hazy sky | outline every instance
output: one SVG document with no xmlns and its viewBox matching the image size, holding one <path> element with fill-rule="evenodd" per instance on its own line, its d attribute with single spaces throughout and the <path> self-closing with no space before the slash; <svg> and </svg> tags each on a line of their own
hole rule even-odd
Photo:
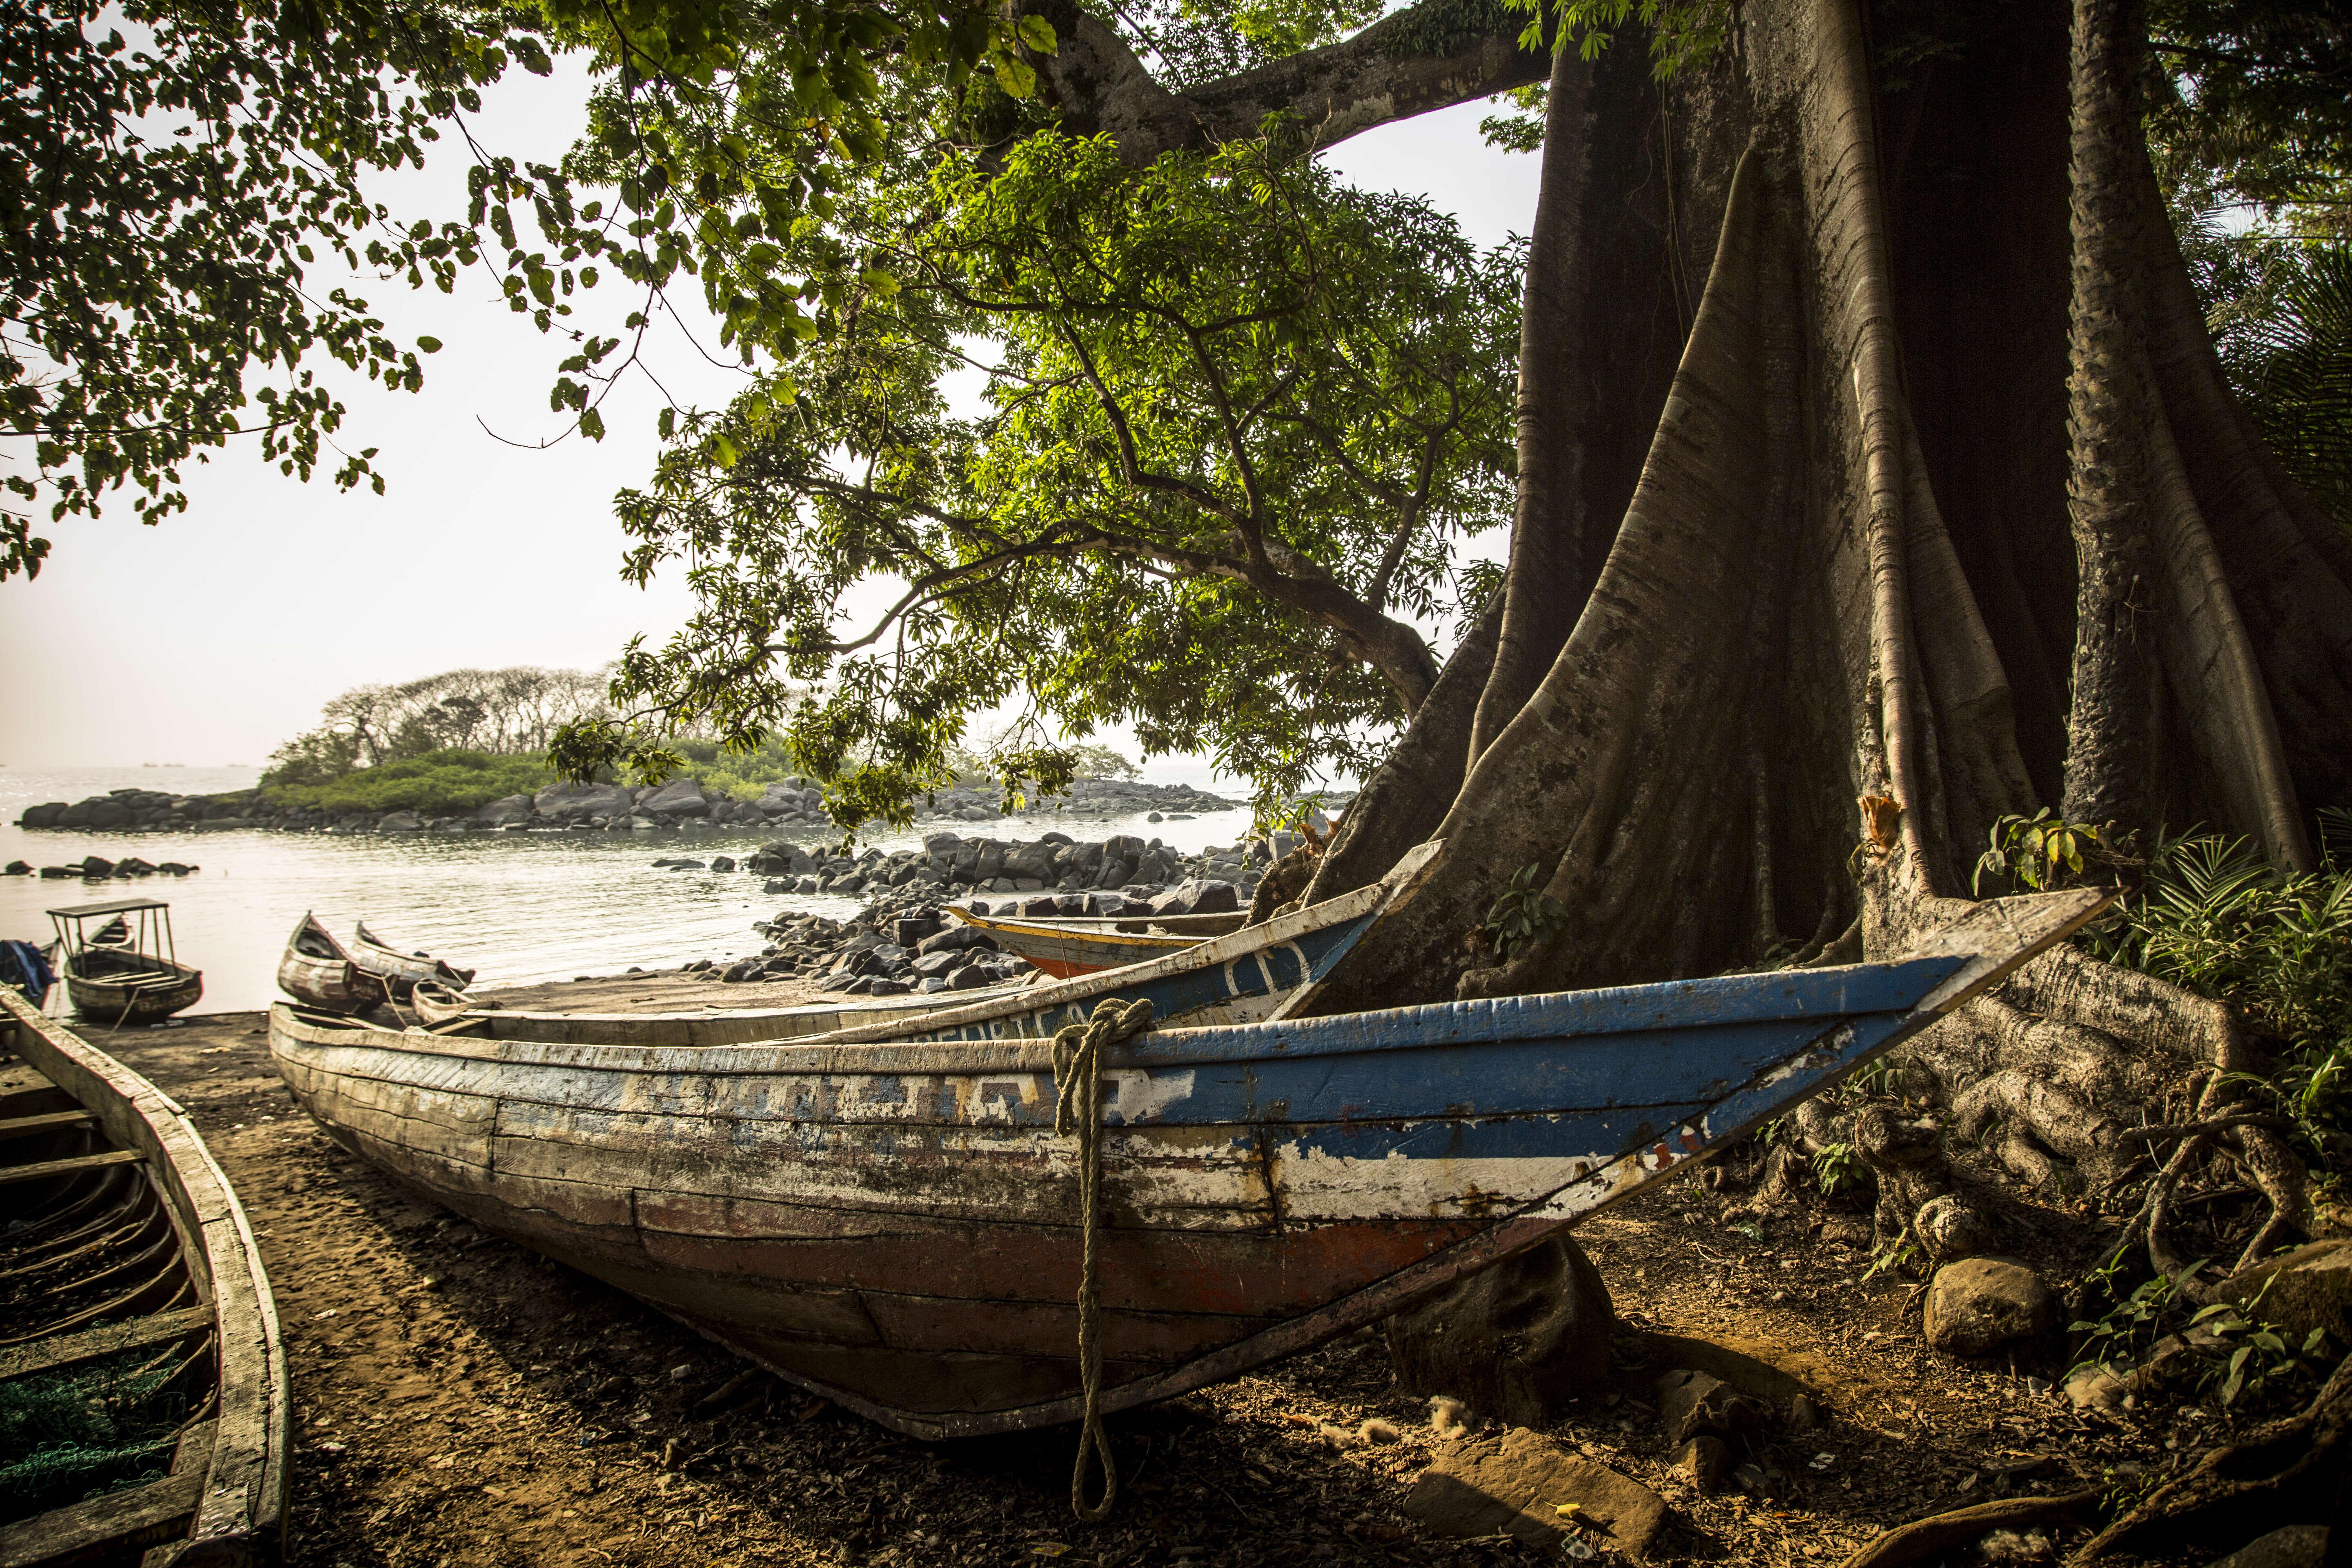
<svg viewBox="0 0 2352 1568">
<path fill-rule="evenodd" d="M 421 395 L 385 394 L 362 380 L 345 392 L 347 447 L 377 447 L 388 494 L 339 493 L 323 473 L 306 485 L 280 475 L 245 445 L 186 470 L 191 510 L 152 529 L 136 523 L 123 497 L 98 521 L 72 517 L 46 529 L 56 548 L 37 581 L 0 584 L 0 765 L 256 763 L 315 720 L 320 703 L 347 688 L 469 666 L 601 666 L 637 632 L 656 642 L 686 617 L 688 598 L 676 573 L 642 593 L 618 578 L 622 537 L 609 508 L 614 492 L 644 479 L 656 447 L 651 418 L 661 401 L 642 380 L 625 384 L 604 407 L 610 434 L 600 446 L 571 437 L 545 450 L 522 449 L 562 431 L 545 402 L 559 349 L 497 301 L 492 275 L 474 268 L 449 296 L 369 279 L 362 289 L 397 339 L 441 338 Z M 1329 163 L 1358 186 L 1420 193 L 1456 214 L 1473 237 L 1490 245 L 1531 224 L 1538 160 L 1486 148 L 1475 129 L 1487 106 L 1475 103 L 1381 129 L 1335 149 Z M 552 160 L 578 131 L 579 76 L 562 70 L 545 81 L 518 73 L 488 97 L 477 135 L 487 147 Z M 675 331 L 650 355 L 672 393 L 685 402 L 717 403 L 730 392 L 734 374 L 709 364 Z M 451 212 L 461 199 L 462 164 L 457 155 L 381 185 L 396 212 Z M 616 315 L 627 307 L 609 284 L 587 298 Z M 692 308 L 690 279 L 676 303 Z"/>
</svg>

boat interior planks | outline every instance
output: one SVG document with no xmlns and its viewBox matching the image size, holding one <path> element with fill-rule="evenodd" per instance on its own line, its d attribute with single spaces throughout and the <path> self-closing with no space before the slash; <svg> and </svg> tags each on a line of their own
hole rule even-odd
<svg viewBox="0 0 2352 1568">
<path fill-rule="evenodd" d="M 114 1155 L 11 1190 L 14 1219 L 0 1253 L 0 1382 L 108 1376 L 126 1405 L 154 1415 L 153 1479 L 69 1500 L 0 1525 L 0 1568 L 60 1563 L 275 1563 L 280 1554 L 289 1476 L 289 1410 L 287 1366 L 273 1300 L 250 1226 L 226 1181 L 180 1107 L 142 1078 L 0 988 L 0 1048 L 16 1058 L 0 1068 L 0 1117 L 16 1122 L 81 1113 L 78 1119 L 0 1142 L 0 1160 L 16 1168 Z"/>
<path fill-rule="evenodd" d="M 299 1100 L 344 1145 L 486 1226 L 613 1283 L 788 1377 L 903 1431 L 936 1438 L 1062 1423 L 1079 1413 L 1074 1284 L 1084 1243 L 1076 1140 L 1055 1135 L 1053 1044 L 1029 1034 L 966 1040 L 920 1017 L 898 1039 L 824 1038 L 709 1047 L 558 1044 L 377 1028 L 279 1005 L 271 1013 L 271 1052 Z M 1716 1150 L 1832 1083 L 2092 918 L 2106 895 L 2090 891 L 1996 901 L 1892 962 L 1250 1024 L 1153 1029 L 1109 1051 L 1103 1068 L 1100 1229 L 1108 1409 L 1178 1394 L 1390 1314 Z"/>
<path fill-rule="evenodd" d="M 950 906 L 947 912 L 964 924 L 983 932 L 1007 951 L 1016 954 L 1049 976 L 1066 978 L 1145 961 L 1181 951 L 1204 940 L 1202 934 L 1153 933 L 1144 930 L 1123 930 L 1139 922 L 1061 921 L 983 915 Z"/>
</svg>

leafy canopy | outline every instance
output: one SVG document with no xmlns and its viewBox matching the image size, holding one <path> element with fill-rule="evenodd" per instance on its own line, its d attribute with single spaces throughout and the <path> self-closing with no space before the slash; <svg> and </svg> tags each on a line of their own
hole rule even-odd
<svg viewBox="0 0 2352 1568">
<path fill-rule="evenodd" d="M 33 531 L 37 504 L 54 521 L 99 510 L 104 493 L 128 486 L 144 521 L 185 509 L 181 467 L 245 435 L 291 475 L 333 460 L 338 484 L 374 483 L 373 451 L 334 446 L 347 411 L 310 368 L 318 352 L 386 385 L 416 391 L 433 341 L 394 344 L 361 297 L 311 282 L 320 258 L 448 291 L 460 267 L 493 264 L 512 310 L 571 341 L 550 398 L 591 439 L 604 434 L 597 397 L 632 356 L 613 360 L 680 271 L 701 271 L 707 296 L 745 342 L 791 339 L 823 292 L 772 275 L 758 237 L 829 209 L 828 187 L 885 137 L 875 105 L 879 59 L 918 63 L 956 84 L 984 69 L 1024 92 L 1034 80 L 1015 40 L 1050 49 L 1051 28 L 971 0 L 551 0 L 505 5 L 438 0 L 0 0 L 0 429 L 30 446 L 31 471 L 8 473 L 0 521 L 0 577 L 35 574 L 51 545 Z M 365 175 L 416 164 L 512 64 L 545 74 L 551 48 L 588 50 L 602 83 L 588 139 L 564 169 L 519 163 L 471 145 L 470 203 L 461 219 L 401 221 L 362 193 Z M 617 335 L 599 337 L 571 325 L 573 295 L 598 283 L 600 261 L 646 296 Z M 573 200 L 579 178 L 614 185 L 618 206 Z M 739 108 L 761 128 L 758 144 L 726 127 Z"/>
<path fill-rule="evenodd" d="M 750 747 L 775 725 L 807 772 L 833 781 L 835 816 L 901 819 L 914 796 L 948 781 L 969 712 L 1022 698 L 1034 720 L 994 751 L 1001 774 L 1051 781 L 1067 773 L 1043 721 L 1072 735 L 1125 719 L 1150 752 L 1207 750 L 1270 795 L 1295 790 L 1318 770 L 1361 768 L 1434 679 L 1435 657 L 1399 612 L 1425 623 L 1465 613 L 1448 544 L 1508 516 L 1519 249 L 1482 253 L 1424 203 L 1347 190 L 1319 166 L 1284 164 L 1261 142 L 1128 169 L 1110 142 L 1044 131 L 984 159 L 962 155 L 845 194 L 829 224 L 784 247 L 779 265 L 830 275 L 839 307 L 791 357 L 721 411 L 679 421 L 653 485 L 622 498 L 635 578 L 683 559 L 700 610 L 666 647 L 631 647 L 614 689 L 636 721 L 579 728 L 566 764 L 660 766 L 658 731 L 703 724 Z"/>
</svg>

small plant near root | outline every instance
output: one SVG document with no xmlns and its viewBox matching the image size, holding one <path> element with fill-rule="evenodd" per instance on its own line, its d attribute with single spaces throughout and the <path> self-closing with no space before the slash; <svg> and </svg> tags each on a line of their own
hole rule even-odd
<svg viewBox="0 0 2352 1568">
<path fill-rule="evenodd" d="M 1567 922 L 1567 910 L 1541 887 L 1542 868 L 1539 863 L 1530 863 L 1514 873 L 1490 909 L 1483 929 L 1500 963 L 1507 964 L 1522 948 L 1538 942 Z"/>
</svg>

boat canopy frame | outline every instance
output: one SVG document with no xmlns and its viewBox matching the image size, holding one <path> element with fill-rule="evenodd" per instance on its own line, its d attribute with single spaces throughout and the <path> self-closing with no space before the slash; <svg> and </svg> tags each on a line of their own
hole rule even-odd
<svg viewBox="0 0 2352 1568">
<path fill-rule="evenodd" d="M 110 978 L 120 984 L 152 967 L 158 975 L 176 975 L 180 971 L 168 902 L 142 899 L 95 902 L 46 910 L 56 932 L 62 962 L 94 950 L 114 952 L 142 961 L 137 967 Z M 130 926 L 130 945 L 92 942 L 84 928 L 89 921 L 120 917 L 136 917 Z"/>
</svg>

